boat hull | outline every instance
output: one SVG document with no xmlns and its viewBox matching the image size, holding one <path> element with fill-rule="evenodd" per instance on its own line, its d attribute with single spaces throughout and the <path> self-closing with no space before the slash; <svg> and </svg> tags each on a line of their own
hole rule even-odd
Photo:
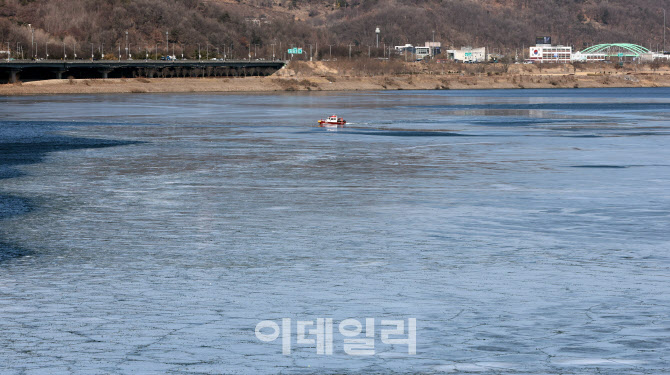
<svg viewBox="0 0 670 375">
<path fill-rule="evenodd" d="M 347 122 L 343 120 L 341 121 L 333 122 L 329 121 L 319 120 L 318 122 L 320 126 L 332 126 L 345 125 L 346 123 Z"/>
</svg>

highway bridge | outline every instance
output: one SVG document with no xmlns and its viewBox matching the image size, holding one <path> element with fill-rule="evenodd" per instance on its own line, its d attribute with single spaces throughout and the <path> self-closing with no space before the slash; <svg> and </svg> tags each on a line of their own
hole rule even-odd
<svg viewBox="0 0 670 375">
<path fill-rule="evenodd" d="M 85 60 L 35 60 L 14 60 L 12 61 L 0 61 L 0 82 L 6 83 L 11 82 L 70 78 L 124 78 L 140 77 L 155 78 L 233 76 L 237 77 L 252 76 L 269 76 L 285 65 L 286 61 L 279 61 L 211 60 L 207 61 L 197 60 L 101 60 L 97 61 Z"/>
</svg>

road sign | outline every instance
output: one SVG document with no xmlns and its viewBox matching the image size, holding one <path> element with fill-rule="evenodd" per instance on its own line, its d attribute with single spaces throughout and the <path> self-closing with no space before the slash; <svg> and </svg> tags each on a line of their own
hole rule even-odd
<svg viewBox="0 0 670 375">
<path fill-rule="evenodd" d="M 302 54 L 303 52 L 302 48 L 290 48 L 292 49 L 288 49 L 288 53 L 291 54 Z"/>
<path fill-rule="evenodd" d="M 466 52 L 465 55 L 465 57 L 471 57 L 472 55 L 472 53 L 470 52 Z"/>
<path fill-rule="evenodd" d="M 624 56 L 624 54 L 622 53 L 618 53 L 618 57 L 620 58 Z"/>
</svg>

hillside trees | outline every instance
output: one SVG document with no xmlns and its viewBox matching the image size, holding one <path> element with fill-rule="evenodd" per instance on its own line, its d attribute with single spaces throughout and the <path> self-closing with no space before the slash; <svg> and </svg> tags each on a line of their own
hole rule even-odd
<svg viewBox="0 0 670 375">
<path fill-rule="evenodd" d="M 579 49 L 586 44 L 610 42 L 630 42 L 654 47 L 662 42 L 663 8 L 670 5 L 670 0 L 511 0 L 352 0 L 336 2 L 332 0 L 242 0 L 233 2 L 218 0 L 0 0 L 0 43 L 10 43 L 14 51 L 18 46 L 29 52 L 33 34 L 38 56 L 43 57 L 48 48 L 50 57 L 60 58 L 63 53 L 63 42 L 70 57 L 76 49 L 92 51 L 98 56 L 103 52 L 125 50 L 127 31 L 130 48 L 135 54 L 158 49 L 160 54 L 166 53 L 166 31 L 171 50 L 193 56 L 198 47 L 223 50 L 238 57 L 247 56 L 250 46 L 266 56 L 270 54 L 272 44 L 283 49 L 288 46 L 306 47 L 311 44 L 374 46 L 376 41 L 375 28 L 381 27 L 380 42 L 388 46 L 409 43 L 417 45 L 434 38 L 445 46 L 487 46 L 491 48 L 515 48 L 531 44 L 538 35 L 551 35 L 555 42 L 572 45 Z"/>
</svg>

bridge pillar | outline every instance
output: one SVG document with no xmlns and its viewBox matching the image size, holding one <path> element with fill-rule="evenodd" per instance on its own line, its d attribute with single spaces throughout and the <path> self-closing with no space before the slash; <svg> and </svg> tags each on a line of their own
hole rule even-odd
<svg viewBox="0 0 670 375">
<path fill-rule="evenodd" d="M 113 70 L 109 69 L 102 69 L 98 71 L 102 74 L 102 78 L 104 79 L 108 79 L 108 74 Z"/>
<path fill-rule="evenodd" d="M 64 72 L 63 70 L 57 70 L 56 73 L 57 79 L 62 79 L 62 76 Z"/>
<path fill-rule="evenodd" d="M 17 81 L 18 74 L 20 71 L 21 70 L 11 69 L 10 72 L 10 77 L 9 82 L 12 83 L 16 83 Z"/>
</svg>

